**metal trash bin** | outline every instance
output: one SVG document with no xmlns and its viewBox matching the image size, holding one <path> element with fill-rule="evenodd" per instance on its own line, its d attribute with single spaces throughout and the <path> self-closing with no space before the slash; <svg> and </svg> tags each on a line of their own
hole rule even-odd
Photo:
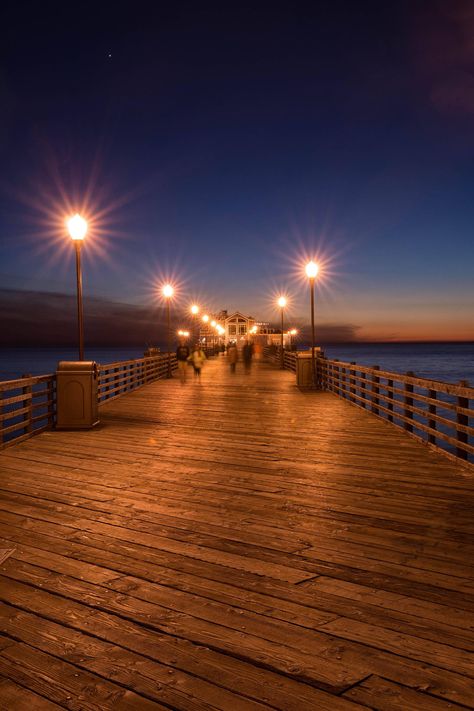
<svg viewBox="0 0 474 711">
<path fill-rule="evenodd" d="M 161 351 L 159 347 L 149 347 L 145 350 L 144 355 L 144 357 L 156 357 L 160 355 Z"/>
<path fill-rule="evenodd" d="M 58 365 L 56 376 L 57 389 L 56 394 L 57 408 L 56 429 L 85 429 L 94 427 L 99 422 L 98 411 L 98 365 L 92 361 L 79 361 L 75 362 L 61 361 Z"/>
<path fill-rule="evenodd" d="M 311 350 L 308 351 L 298 352 L 296 360 L 296 383 L 298 387 L 305 388 L 313 388 L 312 367 L 312 357 Z M 315 388 L 318 388 L 318 359 L 321 355 L 321 347 L 315 347 L 315 359 L 316 379 Z"/>
</svg>

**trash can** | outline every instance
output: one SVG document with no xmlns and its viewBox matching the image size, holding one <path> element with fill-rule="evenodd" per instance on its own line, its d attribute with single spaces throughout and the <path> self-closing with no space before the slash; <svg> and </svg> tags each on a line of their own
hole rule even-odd
<svg viewBox="0 0 474 711">
<path fill-rule="evenodd" d="M 308 351 L 298 352 L 296 360 L 296 383 L 298 387 L 305 388 L 313 388 L 312 367 L 312 357 L 311 350 Z M 316 380 L 314 386 L 319 389 L 318 384 L 318 359 L 321 355 L 321 347 L 315 347 L 315 366 L 316 374 L 315 372 Z"/>
<path fill-rule="evenodd" d="M 149 347 L 145 350 L 144 355 L 144 357 L 155 357 L 160 356 L 161 352 L 159 347 Z"/>
<path fill-rule="evenodd" d="M 56 429 L 84 429 L 91 428 L 99 423 L 98 412 L 98 365 L 92 361 L 80 361 L 76 362 L 62 361 L 58 364 L 56 375 L 57 388 L 56 393 L 57 408 Z"/>
</svg>

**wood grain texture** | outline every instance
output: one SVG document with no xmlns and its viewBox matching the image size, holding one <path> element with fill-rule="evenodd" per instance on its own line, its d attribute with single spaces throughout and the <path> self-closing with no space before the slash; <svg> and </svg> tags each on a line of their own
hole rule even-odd
<svg viewBox="0 0 474 711">
<path fill-rule="evenodd" d="M 425 709 L 474 708 L 474 480 L 465 469 L 427 449 L 403 433 L 330 393 L 301 392 L 294 386 L 294 375 L 258 361 L 249 374 L 229 372 L 224 358 L 207 361 L 200 384 L 190 379 L 183 387 L 176 378 L 151 383 L 101 406 L 101 425 L 88 432 L 46 432 L 0 453 L 0 548 L 14 551 L 0 566 L 0 680 L 0 696 L 33 709 L 61 708 L 287 710 Z"/>
</svg>

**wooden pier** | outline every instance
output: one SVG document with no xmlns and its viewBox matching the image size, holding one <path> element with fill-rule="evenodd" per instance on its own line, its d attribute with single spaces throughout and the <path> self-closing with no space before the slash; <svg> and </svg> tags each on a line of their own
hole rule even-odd
<svg viewBox="0 0 474 711">
<path fill-rule="evenodd" d="M 302 392 L 296 388 L 294 374 L 257 361 L 247 375 L 241 366 L 232 376 L 222 355 L 206 364 L 201 382 L 180 383 L 178 378 L 155 381 L 101 406 L 101 425 L 87 432 L 46 431 L 0 452 L 0 616 L 0 709 L 38 711 L 53 709 L 125 709 L 345 711 L 370 708 L 386 711 L 427 711 L 474 708 L 474 473 L 435 452 L 398 429 L 330 392 Z"/>
</svg>

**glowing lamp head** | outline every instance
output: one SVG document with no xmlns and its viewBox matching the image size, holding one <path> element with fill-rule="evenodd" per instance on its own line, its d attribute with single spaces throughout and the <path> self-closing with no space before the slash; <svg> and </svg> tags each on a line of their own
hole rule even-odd
<svg viewBox="0 0 474 711">
<path fill-rule="evenodd" d="M 191 312 L 194 316 L 195 315 L 199 313 L 199 307 L 195 304 L 191 306 Z"/>
<path fill-rule="evenodd" d="M 280 308 L 284 308 L 287 304 L 287 300 L 284 296 L 280 296 L 278 300 L 278 305 Z"/>
<path fill-rule="evenodd" d="M 213 320 L 211 321 L 211 325 L 214 329 L 217 325 L 217 324 L 215 320 Z"/>
<path fill-rule="evenodd" d="M 70 237 L 74 240 L 83 240 L 87 232 L 88 225 L 86 220 L 77 213 L 67 221 L 67 227 Z"/>
<path fill-rule="evenodd" d="M 202 319 L 204 323 L 207 323 L 209 321 L 209 317 L 206 313 L 205 315 L 203 315 Z"/>
<path fill-rule="evenodd" d="M 297 329 L 292 329 L 290 332 L 291 335 L 296 335 L 297 333 Z"/>
<path fill-rule="evenodd" d="M 313 279 L 317 276 L 319 269 L 318 265 L 312 261 L 308 262 L 305 268 L 306 274 L 308 278 Z"/>
<path fill-rule="evenodd" d="M 172 297 L 174 293 L 174 289 L 170 284 L 166 284 L 162 289 L 162 293 L 165 298 L 170 298 Z"/>
</svg>

